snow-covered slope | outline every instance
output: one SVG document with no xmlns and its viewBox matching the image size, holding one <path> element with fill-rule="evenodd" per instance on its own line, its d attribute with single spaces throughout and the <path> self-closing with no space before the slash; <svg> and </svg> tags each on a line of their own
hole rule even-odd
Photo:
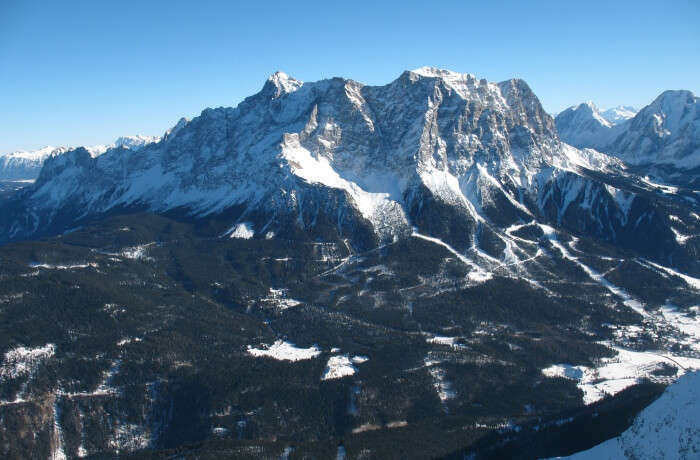
<svg viewBox="0 0 700 460">
<path fill-rule="evenodd" d="M 68 147 L 56 147 L 48 146 L 35 151 L 20 151 L 4 154 L 0 154 L 0 180 L 34 180 L 39 174 L 45 160 L 51 156 L 61 155 L 71 149 Z M 161 138 L 152 136 L 137 135 L 120 137 L 112 144 L 101 144 L 90 146 L 84 148 L 94 157 L 101 155 L 111 148 L 120 147 L 135 150 L 139 149 L 150 143 L 156 142 Z"/>
<path fill-rule="evenodd" d="M 691 373 L 681 378 L 674 384 L 668 387 L 662 396 L 639 414 L 631 427 L 618 437 L 609 440 L 589 450 L 566 457 L 575 460 L 594 460 L 640 459 L 644 458 L 689 460 L 700 458 L 700 424 L 698 419 L 700 412 L 700 373 Z"/>
</svg>

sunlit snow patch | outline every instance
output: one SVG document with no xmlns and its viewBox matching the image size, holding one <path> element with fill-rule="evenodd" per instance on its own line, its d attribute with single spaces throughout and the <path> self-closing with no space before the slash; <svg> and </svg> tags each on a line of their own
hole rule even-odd
<svg viewBox="0 0 700 460">
<path fill-rule="evenodd" d="M 459 338 L 457 337 L 449 337 L 436 335 L 426 339 L 427 344 L 428 343 L 440 345 L 454 346 Z"/>
<path fill-rule="evenodd" d="M 298 348 L 292 343 L 280 340 L 278 340 L 266 348 L 254 348 L 248 345 L 247 353 L 255 357 L 269 357 L 277 360 L 296 361 L 305 360 L 317 357 L 322 352 L 315 346 L 308 348 Z"/>
<path fill-rule="evenodd" d="M 229 235 L 230 239 L 231 238 L 251 239 L 254 235 L 254 231 L 251 223 L 239 223 L 230 229 L 225 233 Z"/>
<path fill-rule="evenodd" d="M 641 178 L 642 182 L 649 186 L 653 188 L 658 189 L 663 193 L 668 194 L 673 194 L 677 193 L 679 189 L 677 187 L 656 183 L 650 180 L 649 176 L 644 176 L 646 177 Z"/>
<path fill-rule="evenodd" d="M 270 288 L 268 296 L 262 299 L 262 301 L 271 304 L 278 310 L 286 310 L 286 309 L 298 306 L 302 304 L 300 301 L 287 297 L 287 289 L 276 289 Z"/>
<path fill-rule="evenodd" d="M 55 344 L 48 344 L 42 347 L 28 348 L 22 346 L 14 348 L 6 352 L 0 369 L 0 381 L 8 379 L 14 379 L 23 376 L 33 374 L 36 370 L 40 363 L 54 356 L 55 352 Z"/>
<path fill-rule="evenodd" d="M 333 356 L 329 358 L 326 367 L 322 376 L 322 380 L 336 379 L 353 375 L 358 371 L 354 364 L 360 364 L 365 362 L 369 359 L 364 356 L 357 356 L 350 358 L 346 355 L 339 356 Z"/>
<path fill-rule="evenodd" d="M 213 427 L 211 431 L 215 436 L 222 437 L 226 436 L 229 432 L 228 428 L 222 427 Z"/>
<path fill-rule="evenodd" d="M 678 231 L 673 227 L 671 226 L 669 227 L 674 234 L 675 238 L 678 243 L 682 245 L 686 243 L 688 239 L 692 238 L 692 236 L 683 234 Z"/>
<path fill-rule="evenodd" d="M 126 337 L 118 341 L 116 345 L 119 347 L 122 347 L 128 344 L 135 342 L 141 342 L 142 340 L 141 338 L 137 337 Z"/>
<path fill-rule="evenodd" d="M 284 134 L 282 149 L 282 155 L 289 163 L 293 174 L 312 184 L 321 184 L 331 188 L 344 190 L 352 199 L 355 206 L 362 215 L 373 224 L 374 229 L 381 235 L 390 235 L 408 227 L 408 221 L 402 207 L 391 197 L 398 194 L 395 180 L 385 177 L 371 187 L 365 183 L 365 187 L 377 190 L 373 192 L 364 189 L 354 182 L 345 178 L 339 174 L 326 156 L 314 154 L 300 144 L 299 135 L 295 134 Z M 369 183 L 373 182 L 372 178 L 364 176 L 364 182 Z"/>
<path fill-rule="evenodd" d="M 358 371 L 346 354 L 342 356 L 333 356 L 329 358 L 325 369 L 321 379 L 324 380 L 336 379 L 353 375 Z"/>
<path fill-rule="evenodd" d="M 61 270 L 80 269 L 91 268 L 97 268 L 99 264 L 95 263 L 75 264 L 67 264 L 65 265 L 61 264 L 57 265 L 42 263 L 33 263 L 28 265 L 32 268 L 52 269 Z"/>
<path fill-rule="evenodd" d="M 146 255 L 146 249 L 155 243 L 151 242 L 151 243 L 130 247 L 125 248 L 118 254 L 127 259 L 138 260 L 142 259 L 145 260 L 154 260 Z"/>
<path fill-rule="evenodd" d="M 428 371 L 433 381 L 434 388 L 442 404 L 444 411 L 448 413 L 447 400 L 454 398 L 456 396 L 456 392 L 452 388 L 452 383 L 446 380 L 446 371 L 442 368 L 438 366 L 439 361 L 433 361 L 426 357 L 424 361 L 424 364 Z"/>
</svg>

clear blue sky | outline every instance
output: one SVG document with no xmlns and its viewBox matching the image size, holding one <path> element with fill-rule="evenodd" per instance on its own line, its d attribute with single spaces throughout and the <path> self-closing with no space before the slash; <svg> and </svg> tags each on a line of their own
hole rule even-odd
<svg viewBox="0 0 700 460">
<path fill-rule="evenodd" d="M 111 142 L 121 134 L 161 134 L 182 116 L 193 117 L 206 107 L 233 106 L 261 88 L 268 75 L 278 69 L 306 82 L 339 75 L 370 84 L 384 84 L 396 78 L 403 70 L 428 65 L 471 73 L 495 82 L 517 76 L 527 81 L 550 113 L 588 99 L 602 106 L 625 104 L 644 106 L 663 90 L 684 88 L 700 93 L 700 1 L 536 1 L 318 1 L 125 1 L 62 1 L 0 0 L 0 152 L 37 148 L 44 145 L 85 145 Z"/>
</svg>

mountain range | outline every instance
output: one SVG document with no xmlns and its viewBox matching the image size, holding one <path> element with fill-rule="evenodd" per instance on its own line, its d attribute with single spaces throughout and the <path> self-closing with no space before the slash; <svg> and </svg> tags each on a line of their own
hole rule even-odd
<svg viewBox="0 0 700 460">
<path fill-rule="evenodd" d="M 582 104 L 568 109 L 557 115 L 556 120 L 557 128 L 562 140 L 579 148 L 592 148 L 616 157 L 633 167 L 638 174 L 655 176 L 668 183 L 698 188 L 700 169 L 700 99 L 689 90 L 664 91 L 650 104 L 632 116 L 611 121 L 591 103 Z"/>
<path fill-rule="evenodd" d="M 38 150 L 32 151 L 18 151 L 4 154 L 0 154 L 0 181 L 28 181 L 36 179 L 43 165 L 47 158 L 65 153 L 72 149 L 67 147 L 57 147 L 47 146 Z M 92 157 L 96 157 L 111 149 L 120 147 L 123 148 L 136 150 L 149 143 L 157 142 L 160 138 L 156 137 L 138 135 L 133 136 L 123 136 L 118 138 L 114 143 L 105 145 L 101 144 L 85 147 Z"/>
<path fill-rule="evenodd" d="M 692 180 L 669 181 L 695 165 L 698 99 L 687 92 L 666 92 L 638 113 L 627 107 L 601 113 L 593 104 L 583 104 L 551 117 L 523 79 L 490 82 L 473 75 L 426 67 L 406 72 L 384 86 L 369 86 L 340 77 L 306 84 L 280 71 L 268 77 L 261 90 L 234 107 L 208 108 L 192 120 L 182 119 L 160 138 L 133 144 L 117 142 L 99 155 L 83 147 L 47 153 L 36 181 L 0 199 L 0 329 L 0 417 L 0 434 L 19 448 L 0 447 L 6 457 L 42 452 L 57 458 L 130 452 L 133 456 L 401 457 L 472 456 L 488 458 L 567 455 L 623 433 L 638 412 L 687 371 L 700 368 L 700 338 L 697 313 L 700 284 L 700 198 Z"/>
<path fill-rule="evenodd" d="M 555 124 L 523 81 L 511 80 L 495 84 L 464 74 L 427 68 L 405 73 L 391 84 L 377 88 L 338 78 L 305 85 L 281 72 L 271 76 L 261 92 L 232 109 L 208 109 L 192 121 L 181 120 L 163 139 L 136 150 L 118 146 L 97 157 L 83 148 L 50 157 L 34 185 L 19 200 L 7 207 L 3 234 L 11 239 L 50 232 L 122 208 L 146 209 L 160 212 L 178 209 L 192 216 L 206 216 L 237 208 L 236 224 L 249 224 L 259 236 L 307 229 L 313 233 L 325 223 L 324 230 L 374 244 L 417 232 L 439 236 L 462 252 L 471 247 L 479 254 L 480 246 L 492 257 L 512 247 L 513 239 L 494 229 L 533 219 L 604 238 L 651 253 L 654 247 L 690 263 L 693 255 L 683 256 L 688 245 L 680 245 L 654 204 L 630 189 L 614 187 L 619 180 L 628 181 L 615 159 L 590 150 L 577 150 L 560 141 Z M 628 122 L 614 126 L 640 126 L 670 94 L 666 93 Z M 451 229 L 430 216 L 436 206 L 423 206 L 427 200 L 449 208 Z M 688 234 L 693 221 L 681 216 L 675 225 L 679 233 Z M 609 172 L 610 180 L 602 180 L 582 171 Z M 652 232 L 638 232 L 642 214 Z M 615 142 L 617 146 L 633 143 L 622 135 Z M 638 233 L 653 235 L 653 243 Z M 559 114 L 560 125 L 567 113 Z"/>
</svg>

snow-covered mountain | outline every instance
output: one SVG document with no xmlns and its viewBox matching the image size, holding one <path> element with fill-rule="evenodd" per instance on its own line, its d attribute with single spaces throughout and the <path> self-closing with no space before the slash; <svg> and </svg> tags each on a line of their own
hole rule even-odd
<svg viewBox="0 0 700 460">
<path fill-rule="evenodd" d="M 609 122 L 614 124 L 618 124 L 635 116 L 638 110 L 631 106 L 620 105 L 616 107 L 600 111 L 600 115 Z"/>
<path fill-rule="evenodd" d="M 63 153 L 69 149 L 62 147 L 56 147 L 48 146 L 35 151 L 19 151 L 0 155 L 0 180 L 31 180 L 37 177 L 45 159 L 52 155 L 58 155 Z"/>
<path fill-rule="evenodd" d="M 562 140 L 571 145 L 581 148 L 592 148 L 603 151 L 608 143 L 620 132 L 620 128 L 616 128 L 616 122 L 611 120 L 605 113 L 600 111 L 596 105 L 591 102 L 587 102 L 571 107 L 559 113 L 555 119 L 558 132 Z"/>
<path fill-rule="evenodd" d="M 698 422 L 698 414 L 700 414 L 700 373 L 692 373 L 680 378 L 675 384 L 668 387 L 662 396 L 639 414 L 631 427 L 618 437 L 609 440 L 589 450 L 566 457 L 574 460 L 609 460 L 643 458 L 690 460 L 700 457 L 700 426 Z"/>
<path fill-rule="evenodd" d="M 35 151 L 20 151 L 4 154 L 0 154 L 0 180 L 24 181 L 33 180 L 38 176 L 45 160 L 52 156 L 60 155 L 72 149 L 68 147 L 56 147 L 48 146 Z M 150 143 L 156 142 L 161 138 L 152 136 L 135 135 L 119 137 L 113 144 L 101 144 L 84 147 L 93 157 L 99 156 L 111 148 L 120 147 L 136 150 Z"/>
<path fill-rule="evenodd" d="M 515 79 L 494 84 L 467 74 L 432 68 L 422 68 L 404 73 L 389 85 L 372 87 L 342 77 L 305 84 L 279 71 L 269 78 L 260 92 L 233 108 L 206 109 L 193 121 L 182 120 L 157 143 L 148 143 L 139 150 L 116 147 L 96 157 L 82 147 L 48 159 L 35 184 L 17 202 L 6 204 L 5 239 L 14 239 L 36 234 L 49 234 L 119 209 L 145 209 L 157 212 L 180 210 L 197 217 L 230 213 L 232 233 L 243 222 L 254 236 L 305 232 L 308 236 L 333 234 L 369 246 L 417 232 L 438 237 L 462 251 L 471 248 L 483 257 L 507 257 L 518 244 L 505 230 L 510 226 L 534 220 L 644 250 L 651 258 L 691 250 L 686 238 L 681 245 L 655 203 L 620 185 L 620 177 L 602 180 L 600 174 L 619 176 L 620 166 L 611 158 L 592 150 L 579 150 L 559 141 L 554 122 L 524 81 Z M 674 225 L 681 234 L 692 234 L 687 218 Z M 595 113 L 593 105 L 584 105 L 572 112 Z M 593 118 L 603 127 L 610 126 L 601 116 Z M 688 255 L 675 255 L 677 261 L 694 259 Z M 585 171 L 597 171 L 595 178 Z"/>
<path fill-rule="evenodd" d="M 118 138 L 114 143 L 107 147 L 110 148 L 121 147 L 134 150 L 140 149 L 146 145 L 160 141 L 160 136 L 133 135 L 134 136 L 122 136 Z"/>
<path fill-rule="evenodd" d="M 565 110 L 556 117 L 556 124 L 561 139 L 570 144 L 579 148 L 592 148 L 617 157 L 631 165 L 639 166 L 650 165 L 654 166 L 665 165 L 685 170 L 700 167 L 700 99 L 688 90 L 664 91 L 651 103 L 631 117 L 632 110 L 626 111 L 622 109 L 615 112 L 601 112 L 589 103 Z M 615 113 L 619 115 L 618 121 L 614 122 Z"/>
<path fill-rule="evenodd" d="M 619 157 L 628 163 L 637 165 L 650 164 L 666 164 L 685 169 L 700 167 L 700 100 L 691 91 L 679 91 L 666 91 L 657 97 L 651 104 L 644 108 L 627 124 L 625 129 L 618 135 L 605 151 Z"/>
</svg>

